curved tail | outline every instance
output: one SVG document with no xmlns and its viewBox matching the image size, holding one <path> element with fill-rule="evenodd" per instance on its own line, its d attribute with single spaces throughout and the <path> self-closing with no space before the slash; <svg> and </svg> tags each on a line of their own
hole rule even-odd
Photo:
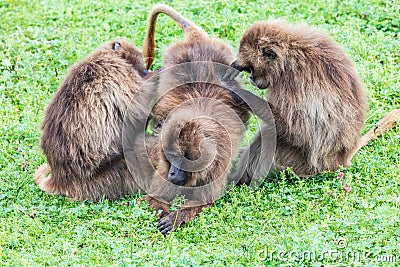
<svg viewBox="0 0 400 267">
<path fill-rule="evenodd" d="M 156 43 L 155 40 L 155 33 L 157 17 L 161 13 L 168 15 L 171 18 L 180 26 L 184 33 L 186 40 L 192 40 L 208 38 L 208 36 L 206 32 L 195 24 L 181 15 L 174 9 L 166 5 L 158 4 L 153 9 L 150 14 L 148 28 L 143 47 L 143 54 L 145 61 L 147 70 L 152 66 L 154 59 Z"/>
<path fill-rule="evenodd" d="M 355 153 L 358 151 L 369 142 L 375 139 L 386 132 L 387 131 L 391 129 L 395 126 L 397 122 L 400 122 L 400 109 L 396 109 L 386 114 L 380 121 L 376 123 L 374 128 L 370 129 L 365 135 L 363 135 L 358 143 L 358 146 Z"/>
<path fill-rule="evenodd" d="M 47 163 L 43 163 L 36 171 L 35 170 L 34 177 L 36 184 L 38 184 L 41 189 L 44 190 L 43 187 L 44 187 L 44 183 L 48 177 L 47 176 L 50 172 L 51 174 L 51 169 L 49 165 Z"/>
</svg>

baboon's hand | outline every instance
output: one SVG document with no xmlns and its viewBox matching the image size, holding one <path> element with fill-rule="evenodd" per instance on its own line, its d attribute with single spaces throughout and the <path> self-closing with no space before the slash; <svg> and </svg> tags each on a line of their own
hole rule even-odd
<svg viewBox="0 0 400 267">
<path fill-rule="evenodd" d="M 239 65 L 238 60 L 236 60 L 230 64 L 230 68 L 227 69 L 225 74 L 222 76 L 222 80 L 229 81 L 234 79 L 238 76 L 240 72 L 244 70 L 243 67 Z"/>
<path fill-rule="evenodd" d="M 182 224 L 183 220 L 183 215 L 181 211 L 179 210 L 171 213 L 167 216 L 160 218 L 158 225 L 158 229 L 164 236 L 175 230 Z"/>
<path fill-rule="evenodd" d="M 232 68 L 227 68 L 226 72 L 222 75 L 222 81 L 229 81 L 234 80 L 239 74 L 241 72 L 236 69 L 231 67 Z"/>
</svg>

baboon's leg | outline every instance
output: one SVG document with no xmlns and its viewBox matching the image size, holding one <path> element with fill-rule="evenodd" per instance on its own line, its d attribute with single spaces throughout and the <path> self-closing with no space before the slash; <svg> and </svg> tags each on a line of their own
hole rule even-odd
<svg viewBox="0 0 400 267">
<path fill-rule="evenodd" d="M 261 133 L 257 132 L 253 140 L 249 146 L 242 152 L 241 151 L 240 159 L 236 167 L 236 172 L 228 177 L 228 184 L 231 184 L 236 181 L 238 185 L 244 184 L 249 185 L 251 184 L 253 178 L 258 179 L 267 176 L 271 168 L 274 168 L 273 162 L 272 162 L 275 149 L 275 146 L 270 143 L 265 144 L 261 144 Z M 263 145 L 264 147 L 264 153 L 261 152 Z"/>
<path fill-rule="evenodd" d="M 172 212 L 167 216 L 164 217 L 159 220 L 158 229 L 163 235 L 167 235 L 170 232 L 175 230 L 182 225 L 187 223 L 191 221 L 206 207 L 211 206 L 211 204 L 206 204 L 208 205 L 203 205 L 199 206 L 182 208 L 183 209 Z"/>
<path fill-rule="evenodd" d="M 79 200 L 83 201 L 88 200 L 98 201 L 105 198 L 108 199 L 115 199 L 123 196 L 127 194 L 137 192 L 137 186 L 126 165 L 125 160 L 122 159 L 117 161 L 113 161 L 112 164 L 103 166 L 98 171 L 93 177 L 82 179 L 71 177 L 65 177 L 56 179 L 53 174 L 41 180 L 36 180 L 42 190 L 50 193 L 63 195 L 71 198 L 75 200 Z"/>
<path fill-rule="evenodd" d="M 241 153 L 240 159 L 236 167 L 236 172 L 228 177 L 228 185 L 237 180 L 237 184 L 239 185 L 243 184 L 250 185 L 252 177 L 258 172 L 258 166 L 260 161 L 261 141 L 261 137 L 259 132 L 257 132 L 255 137 L 251 144 Z"/>
<path fill-rule="evenodd" d="M 313 176 L 323 171 L 333 171 L 337 169 L 339 165 L 345 166 L 346 167 L 350 165 L 350 161 L 359 150 L 370 141 L 377 138 L 379 136 L 396 125 L 396 120 L 400 120 L 400 109 L 394 110 L 385 115 L 375 126 L 375 127 L 368 132 L 363 136 L 361 138 L 355 151 L 351 154 L 346 154 L 341 156 L 336 153 L 331 156 L 327 155 L 324 163 L 320 163 L 319 167 L 314 167 L 309 163 L 306 155 L 304 155 L 295 147 L 286 146 L 278 141 L 277 142 L 277 146 L 275 162 L 275 166 L 279 169 L 285 169 L 285 166 L 290 166 L 297 175 L 301 177 Z"/>
<path fill-rule="evenodd" d="M 93 197 L 90 197 L 90 199 L 99 200 L 103 198 L 112 199 L 116 199 L 128 194 L 138 192 L 138 187 L 126 165 L 125 161 L 123 158 L 118 161 L 114 161 L 109 165 L 105 168 L 97 173 L 93 180 L 86 183 L 88 187 L 88 192 L 93 192 Z M 87 194 L 90 196 L 91 194 Z"/>
<path fill-rule="evenodd" d="M 400 109 L 396 109 L 386 114 L 380 121 L 376 123 L 374 128 L 370 129 L 364 136 L 362 136 L 358 144 L 358 146 L 354 154 L 358 152 L 362 147 L 366 145 L 371 141 L 375 139 L 381 135 L 388 130 L 392 129 L 400 119 Z"/>
<path fill-rule="evenodd" d="M 280 171 L 284 170 L 290 167 L 297 176 L 304 177 L 311 176 L 317 174 L 317 169 L 310 164 L 306 154 L 302 154 L 299 148 L 284 144 L 277 141 L 277 146 L 275 154 L 274 165 L 275 170 Z"/>
<path fill-rule="evenodd" d="M 297 148 L 286 145 L 279 141 L 279 135 L 278 137 L 273 168 L 278 171 L 286 169 L 289 165 L 297 175 L 301 177 L 313 176 L 321 171 L 330 169 L 334 170 L 338 164 L 334 163 L 330 164 L 334 167 L 325 166 L 319 169 L 310 165 L 307 158 L 307 155 L 302 154 Z M 252 178 L 259 178 L 263 175 L 266 175 L 266 170 L 260 155 L 261 147 L 261 139 L 258 132 L 250 146 L 244 152 L 237 167 L 237 171 L 229 179 L 229 181 L 235 180 L 239 180 L 238 184 L 250 184 Z M 360 140 L 357 148 L 352 155 L 348 157 L 349 160 L 343 159 L 340 160 L 343 165 L 350 165 L 345 163 L 354 157 L 356 152 L 357 152 L 370 141 L 378 137 L 388 130 L 392 128 L 396 125 L 396 121 L 400 120 L 400 109 L 389 112 L 375 126 L 375 127 L 365 134 Z M 244 170 L 242 177 L 237 177 L 242 170 Z M 337 159 L 337 154 L 333 159 Z"/>
<path fill-rule="evenodd" d="M 149 206 L 153 208 L 156 211 L 160 218 L 162 218 L 170 214 L 169 207 L 169 205 L 158 200 L 154 198 L 149 195 L 146 195 L 146 201 L 148 202 Z"/>
</svg>

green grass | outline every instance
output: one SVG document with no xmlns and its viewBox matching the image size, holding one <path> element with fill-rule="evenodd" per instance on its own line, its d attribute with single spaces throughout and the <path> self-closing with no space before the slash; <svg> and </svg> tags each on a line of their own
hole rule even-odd
<svg viewBox="0 0 400 267">
<path fill-rule="evenodd" d="M 156 229 L 157 219 L 153 212 L 139 196 L 130 196 L 115 202 L 72 202 L 62 197 L 45 194 L 33 183 L 32 173 L 45 159 L 39 147 L 40 127 L 45 108 L 70 66 L 101 44 L 116 37 L 124 37 L 140 47 L 144 38 L 147 14 L 156 1 L 66 1 L 38 1 L 0 0 L 0 145 L 2 152 L 0 156 L 0 266 L 236 266 L 397 266 L 400 261 L 400 144 L 400 126 L 361 150 L 356 156 L 351 167 L 345 170 L 343 180 L 337 179 L 337 173 L 328 173 L 304 180 L 291 176 L 287 180 L 283 175 L 255 190 L 244 187 L 236 187 L 181 230 L 165 238 Z M 388 111 L 400 107 L 400 33 L 399 2 L 394 0 L 352 1 L 253 1 L 224 0 L 220 1 L 172 1 L 168 3 L 197 23 L 213 36 L 221 38 L 236 49 L 241 35 L 254 21 L 274 17 L 284 17 L 293 22 L 303 21 L 328 31 L 348 52 L 355 62 L 369 94 L 370 105 L 366 130 Z M 160 54 L 169 44 L 183 37 L 177 25 L 161 16 L 157 32 L 158 48 L 156 66 L 161 65 Z M 288 256 L 296 257 L 297 253 L 311 253 L 314 257 L 293 261 Z M 351 194 L 342 189 L 346 184 L 351 188 Z"/>
</svg>

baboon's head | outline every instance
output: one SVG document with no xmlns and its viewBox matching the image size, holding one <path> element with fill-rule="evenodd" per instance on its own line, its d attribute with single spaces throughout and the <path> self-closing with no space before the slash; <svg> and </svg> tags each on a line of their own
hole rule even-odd
<svg viewBox="0 0 400 267">
<path fill-rule="evenodd" d="M 141 53 L 134 45 L 122 39 L 120 40 L 113 41 L 105 45 L 106 49 L 126 61 L 134 67 L 134 69 L 138 70 L 139 74 L 143 77 L 148 73 L 144 66 L 145 66 L 142 54 Z"/>
<path fill-rule="evenodd" d="M 268 21 L 258 22 L 248 29 L 244 34 L 240 42 L 238 60 L 231 65 L 240 71 L 245 71 L 251 73 L 250 77 L 252 84 L 262 89 L 269 87 L 273 89 L 276 84 L 284 80 L 289 79 L 293 80 L 304 74 L 307 70 L 310 61 L 317 60 L 319 56 L 327 44 L 327 37 L 316 30 L 301 24 L 297 25 L 291 25 L 282 20 L 270 20 Z"/>
<path fill-rule="evenodd" d="M 157 167 L 158 173 L 165 179 L 177 185 L 190 187 L 206 185 L 223 175 L 228 171 L 230 162 L 232 155 L 232 145 L 228 133 L 223 126 L 213 119 L 202 117 L 187 120 L 187 113 L 183 114 L 175 115 L 164 122 L 160 136 L 161 142 L 160 161 Z"/>
</svg>

